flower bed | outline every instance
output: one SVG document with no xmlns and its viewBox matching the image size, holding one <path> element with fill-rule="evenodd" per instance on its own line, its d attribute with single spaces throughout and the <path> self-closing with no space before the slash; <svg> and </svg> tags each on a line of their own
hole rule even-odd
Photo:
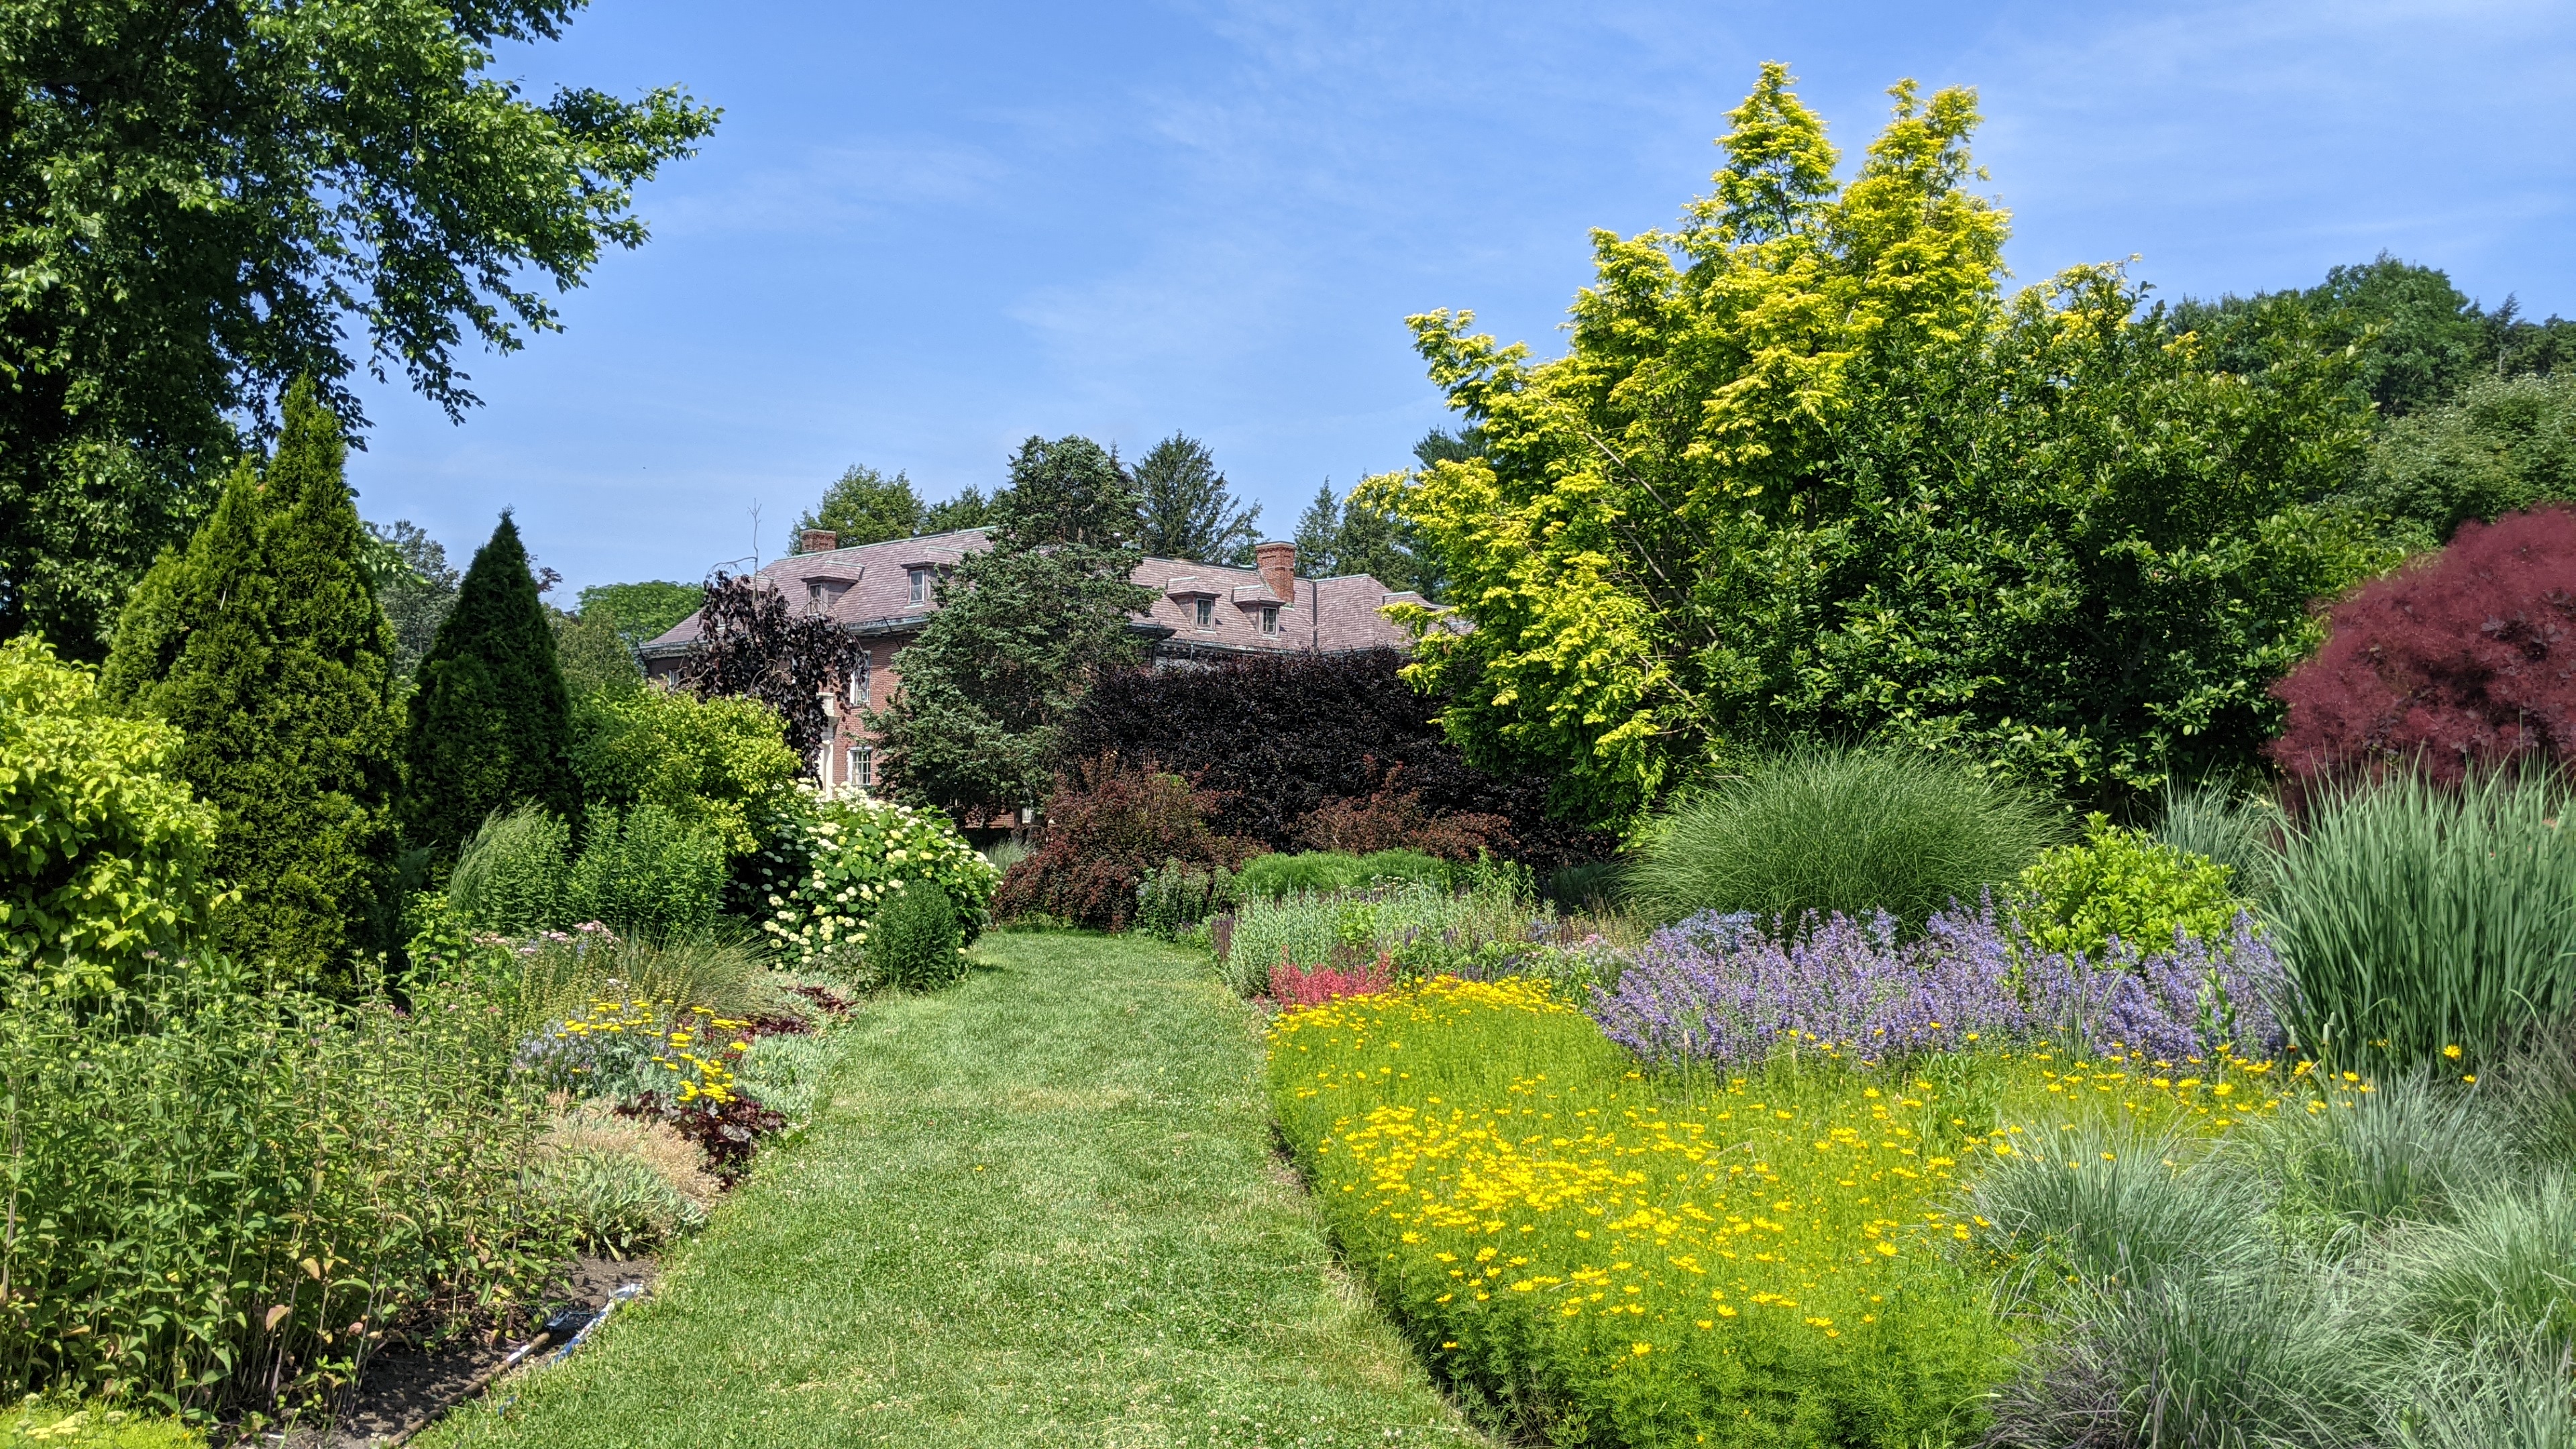
<svg viewBox="0 0 2576 1449">
<path fill-rule="evenodd" d="M 2013 1354 L 1979 1281 L 1948 1248 L 1976 1227 L 1951 1215 L 1962 1179 L 1976 1162 L 2037 1151 L 2028 1122 L 2113 1119 L 2141 1130 L 2219 1131 L 2278 1106 L 2269 1067 L 2221 1057 L 2167 1071 L 2133 1058 L 2076 1061 L 2046 1049 L 1935 1055 L 1903 1069 L 1873 1065 L 1812 1042 L 1734 1075 L 1651 1080 L 1593 1021 L 1538 982 L 1443 979 L 1284 1013 L 1272 1027 L 1270 1082 L 1276 1110 L 1344 1249 L 1454 1389 L 1520 1433 L 1572 1442 L 1768 1445 L 1941 1443 L 1974 1431 Z"/>
</svg>

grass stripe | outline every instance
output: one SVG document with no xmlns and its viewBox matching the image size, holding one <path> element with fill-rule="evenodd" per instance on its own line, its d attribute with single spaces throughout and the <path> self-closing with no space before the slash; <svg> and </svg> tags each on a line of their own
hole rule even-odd
<svg viewBox="0 0 2576 1449">
<path fill-rule="evenodd" d="M 1352 1445 L 1481 1443 L 1430 1386 L 1418 1362 L 1333 1265 L 1317 1214 L 1272 1154 L 1255 1021 L 1195 953 L 1124 938 L 1013 935 L 986 938 L 969 981 L 945 994 L 877 1001 L 859 1014 L 826 1108 L 807 1135 L 774 1151 L 701 1237 L 678 1251 L 656 1299 L 613 1324 L 594 1348 L 528 1382 L 506 1418 L 466 1408 L 425 1443 L 578 1446 L 1089 1445 Z"/>
</svg>

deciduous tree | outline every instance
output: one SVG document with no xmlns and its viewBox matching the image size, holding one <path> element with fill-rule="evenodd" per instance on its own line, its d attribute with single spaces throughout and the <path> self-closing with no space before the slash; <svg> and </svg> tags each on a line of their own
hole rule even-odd
<svg viewBox="0 0 2576 1449">
<path fill-rule="evenodd" d="M 811 528 L 835 531 L 837 546 L 846 547 L 905 537 L 920 530 L 925 509 L 904 472 L 889 478 L 873 468 L 853 464 L 825 492 L 816 508 L 801 516 L 791 537 L 790 553 L 801 552 L 803 532 Z"/>
<path fill-rule="evenodd" d="M 1541 364 L 1444 311 L 1413 319 L 1432 376 L 1482 436 L 1479 455 L 1368 481 L 1358 496 L 1417 525 L 1442 557 L 1461 622 L 1418 608 L 1416 682 L 1448 695 L 1443 724 L 1480 766 L 1558 772 L 1557 806 L 1582 819 L 1619 823 L 1690 776 L 1786 738 L 1887 733 L 2084 797 L 2105 798 L 2251 762 L 2278 715 L 2265 687 L 2316 638 L 2306 607 L 2381 560 L 2305 502 L 2332 492 L 2364 445 L 2367 418 L 2323 366 L 2285 365 L 2261 386 L 2207 367 L 2113 267 L 2080 268 L 2007 301 L 1998 288 L 2006 215 L 1970 191 L 1974 95 L 1895 87 L 1895 116 L 1844 185 L 1822 127 L 1774 64 L 1732 118 L 1725 165 L 1679 231 L 1595 236 L 1596 283 L 1577 297 L 1570 354 Z"/>
<path fill-rule="evenodd" d="M 629 101 L 573 86 L 537 102 L 491 71 L 497 49 L 556 39 L 576 5 L 555 0 L 404 5 L 382 0 L 220 0 L 179 6 L 67 0 L 0 12 L 0 88 L 12 99 L 0 139 L 0 269 L 16 280 L 0 296 L 0 439 L 0 634 L 40 626 L 62 646 L 95 657 L 126 590 L 160 550 L 187 537 L 241 446 L 233 419 L 259 414 L 290 378 L 314 378 L 322 401 L 354 427 L 361 422 L 345 380 L 361 363 L 397 372 L 453 414 L 474 402 L 455 353 L 466 343 L 507 351 L 560 324 L 549 294 L 581 284 L 605 246 L 638 246 L 646 228 L 632 213 L 633 187 L 709 131 L 716 114 L 670 88 Z"/>
</svg>

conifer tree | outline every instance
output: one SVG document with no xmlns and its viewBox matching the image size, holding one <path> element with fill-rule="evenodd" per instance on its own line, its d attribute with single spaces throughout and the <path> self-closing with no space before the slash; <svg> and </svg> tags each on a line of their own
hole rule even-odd
<svg viewBox="0 0 2576 1449">
<path fill-rule="evenodd" d="M 324 972 L 366 945 L 388 883 L 399 725 L 391 665 L 395 639 L 360 562 L 366 537 L 343 476 L 346 448 L 337 418 L 300 382 L 287 396 L 277 451 L 262 469 L 245 460 L 232 475 L 214 512 L 185 550 L 165 554 L 138 589 L 122 618 L 102 684 L 111 695 L 178 725 L 184 737 L 177 770 L 220 814 L 213 867 L 241 896 L 213 918 L 217 939 L 227 950 L 298 973 Z"/>
<path fill-rule="evenodd" d="M 514 522 L 506 511 L 488 542 L 478 551 L 462 582 L 456 603 L 419 668 L 407 742 L 404 820 L 409 844 L 450 851 L 473 833 L 491 811 L 532 803 L 569 818 L 579 807 L 579 789 L 571 761 L 571 708 L 550 625 Z"/>
</svg>

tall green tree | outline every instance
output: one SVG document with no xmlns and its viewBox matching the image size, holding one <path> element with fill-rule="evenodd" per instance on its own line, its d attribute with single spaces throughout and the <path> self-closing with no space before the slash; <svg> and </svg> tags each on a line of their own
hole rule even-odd
<svg viewBox="0 0 2576 1449">
<path fill-rule="evenodd" d="M 443 545 L 409 520 L 397 520 L 390 528 L 368 527 L 376 542 L 370 576 L 396 636 L 395 672 L 407 682 L 435 639 L 438 628 L 454 604 L 462 576 L 449 562 Z"/>
<path fill-rule="evenodd" d="M 2458 290 L 2445 272 L 2383 253 L 2369 263 L 2333 267 L 2318 286 L 2205 301 L 2186 299 L 2167 315 L 2168 331 L 2199 336 L 2209 367 L 2258 379 L 2290 353 L 2303 374 L 2321 359 L 2342 369 L 2348 390 L 2387 421 L 2444 405 L 2477 379 L 2548 372 L 2576 354 L 2576 327 L 2554 317 L 2540 324 L 2522 320 L 2511 297 L 2492 313 Z"/>
<path fill-rule="evenodd" d="M 2258 384 L 2207 364 L 2113 267 L 2078 268 L 2007 300 L 1999 285 L 2007 216 L 1971 190 L 1974 94 L 1896 86 L 1894 115 L 1847 182 L 1821 125 L 1773 64 L 1731 118 L 1724 168 L 1678 232 L 1594 236 L 1597 281 L 1577 296 L 1569 355 L 1539 364 L 1446 311 L 1412 319 L 1433 378 L 1483 437 L 1478 455 L 1367 481 L 1358 496 L 1415 524 L 1443 558 L 1462 631 L 1428 609 L 1399 610 L 1422 632 L 1411 677 L 1450 698 L 1443 724 L 1479 765 L 1556 772 L 1556 807 L 1587 821 L 1625 822 L 1691 777 L 1788 738 L 1884 733 L 2089 800 L 2156 790 L 2166 779 L 2248 766 L 2279 717 L 2265 686 L 2316 637 L 2308 607 L 2386 557 L 2311 505 L 2346 479 L 2367 438 L 2367 413 L 2309 347 Z"/>
<path fill-rule="evenodd" d="M 1443 584 L 1436 551 L 1423 547 L 1415 525 L 1392 510 L 1382 494 L 1357 489 L 1347 498 L 1336 495 L 1327 481 L 1302 514 L 1294 538 L 1298 548 L 1297 565 L 1300 576 L 1320 578 L 1366 573 L 1395 590 L 1412 590 L 1435 602 L 1442 597 Z"/>
<path fill-rule="evenodd" d="M 1205 444 L 1177 432 L 1148 450 L 1132 468 L 1141 514 L 1140 546 L 1146 554 L 1162 557 L 1249 566 L 1258 537 L 1259 504 L 1246 504 L 1235 497 Z"/>
<path fill-rule="evenodd" d="M 990 526 L 995 520 L 995 503 L 974 485 L 968 485 L 952 498 L 929 504 L 924 510 L 920 530 L 924 534 L 946 532 Z"/>
<path fill-rule="evenodd" d="M 178 774 L 218 811 L 214 869 L 240 892 L 239 902 L 215 915 L 217 937 L 230 951 L 299 972 L 322 972 L 368 943 L 389 881 L 399 725 L 392 668 L 395 639 L 361 561 L 370 543 L 344 479 L 345 446 L 340 423 L 307 383 L 287 395 L 277 450 L 264 467 L 238 466 L 213 514 L 185 549 L 165 555 L 147 576 L 122 615 L 102 683 L 110 695 L 179 727 Z"/>
<path fill-rule="evenodd" d="M 670 630 L 699 608 L 706 594 L 703 586 L 664 581 L 587 585 L 577 595 L 576 612 L 585 618 L 605 621 L 631 650 Z"/>
<path fill-rule="evenodd" d="M 2375 442 L 2358 482 L 2344 503 L 2393 524 L 2402 543 L 2415 550 L 2445 543 L 2461 523 L 2472 518 L 2485 521 L 2547 501 L 2576 501 L 2576 370 L 2544 376 L 2486 377 L 2472 383 L 2449 405 L 2410 414 L 2385 430 Z"/>
<path fill-rule="evenodd" d="M 557 658 L 555 639 L 515 523 L 506 512 L 466 572 L 457 600 L 418 671 L 405 748 L 403 819 L 409 844 L 450 851 L 472 834 L 492 811 L 534 803 L 569 819 L 581 805 L 571 754 L 571 701 Z"/>
<path fill-rule="evenodd" d="M 846 547 L 906 537 L 920 530 L 925 509 L 904 472 L 889 478 L 874 469 L 854 464 L 826 490 L 817 507 L 800 517 L 790 540 L 790 553 L 801 551 L 801 534 L 808 529 L 828 529 L 838 534 L 837 546 Z"/>
<path fill-rule="evenodd" d="M 1055 739 L 1088 683 L 1103 670 L 1135 662 L 1141 645 L 1128 623 L 1155 595 L 1130 580 L 1143 555 L 1136 545 L 1139 504 L 1132 482 L 1112 452 L 1080 436 L 1053 440 L 1031 437 L 1013 458 L 1011 486 L 997 496 L 995 546 L 968 557 L 936 585 L 937 611 L 919 637 L 893 660 L 902 683 L 888 710 L 867 715 L 867 726 L 883 740 L 878 759 L 886 786 L 902 797 L 940 806 L 963 818 L 982 808 L 1019 806 L 1045 794 Z"/>
<path fill-rule="evenodd" d="M 710 130 L 716 115 L 673 88 L 629 100 L 570 86 L 539 102 L 493 71 L 496 49 L 555 39 L 578 4 L 555 0 L 401 4 L 388 0 L 217 0 L 181 6 L 62 0 L 0 8 L 0 87 L 10 99 L 0 141 L 0 269 L 14 280 L 0 296 L 0 634 L 39 627 L 67 650 L 96 658 L 129 585 L 164 547 L 186 539 L 243 446 L 233 420 L 259 416 L 288 380 L 307 376 L 352 428 L 363 425 L 345 381 L 361 363 L 396 371 L 454 415 L 474 403 L 455 353 L 466 342 L 507 351 L 560 324 L 550 295 L 581 284 L 604 248 L 643 242 L 632 189 Z"/>
</svg>

